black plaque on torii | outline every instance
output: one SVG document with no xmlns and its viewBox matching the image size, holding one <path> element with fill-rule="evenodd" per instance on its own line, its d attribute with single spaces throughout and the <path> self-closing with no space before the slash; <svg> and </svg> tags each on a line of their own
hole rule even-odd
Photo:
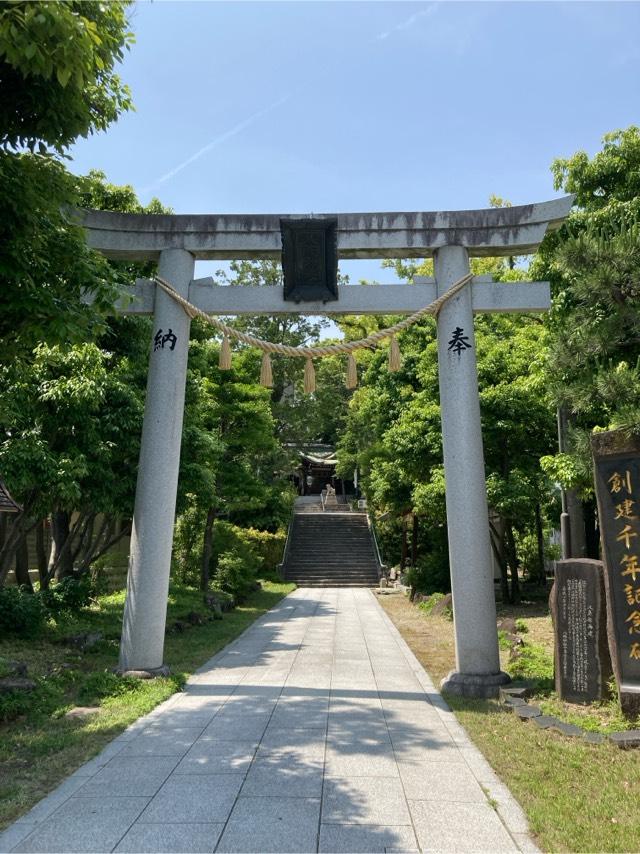
<svg viewBox="0 0 640 854">
<path fill-rule="evenodd" d="M 282 263 L 284 278 L 284 300 L 296 302 L 307 301 L 334 301 L 338 299 L 337 275 L 338 271 L 337 242 L 337 218 L 308 218 L 296 219 L 280 219 L 282 242 Z"/>
</svg>

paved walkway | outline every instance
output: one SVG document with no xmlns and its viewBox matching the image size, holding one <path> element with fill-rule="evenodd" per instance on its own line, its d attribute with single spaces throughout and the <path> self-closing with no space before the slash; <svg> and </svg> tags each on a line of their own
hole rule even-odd
<svg viewBox="0 0 640 854">
<path fill-rule="evenodd" d="M 266 852 L 503 851 L 536 850 L 527 836 L 523 813 L 473 746 L 369 589 L 298 589 L 211 660 L 189 682 L 185 689 L 135 724 L 0 837 L 0 850 L 26 852 Z"/>
</svg>

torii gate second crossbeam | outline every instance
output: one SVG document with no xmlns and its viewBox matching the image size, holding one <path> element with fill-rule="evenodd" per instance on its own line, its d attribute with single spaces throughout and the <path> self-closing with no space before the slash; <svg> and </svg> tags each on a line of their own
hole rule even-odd
<svg viewBox="0 0 640 854">
<path fill-rule="evenodd" d="M 283 299 L 282 288 L 216 287 L 210 279 L 193 280 L 195 259 L 255 259 L 280 257 L 280 215 L 157 215 L 78 211 L 78 220 L 86 227 L 88 244 L 112 259 L 158 260 L 158 272 L 181 295 L 209 314 L 273 314 L 277 313 L 338 314 L 410 314 L 432 301 L 469 272 L 469 256 L 519 255 L 534 252 L 549 228 L 559 227 L 572 206 L 573 196 L 520 207 L 450 212 L 398 213 L 366 213 L 327 215 L 337 219 L 337 245 L 339 258 L 434 258 L 435 278 L 412 285 L 342 286 L 338 302 L 292 304 Z M 542 312 L 549 307 L 549 283 L 494 283 L 478 276 L 445 304 L 437 318 L 439 381 L 446 489 L 446 503 L 457 665 L 442 683 L 443 690 L 468 696 L 493 697 L 509 677 L 500 670 L 473 322 L 473 312 Z M 171 330 L 171 346 L 150 345 L 150 360 L 131 544 L 127 591 L 120 656 L 120 672 L 164 673 L 164 636 L 181 440 L 190 325 L 189 317 L 172 298 L 149 281 L 139 280 L 133 290 L 134 301 L 119 311 L 154 315 L 154 339 L 160 330 Z"/>
</svg>

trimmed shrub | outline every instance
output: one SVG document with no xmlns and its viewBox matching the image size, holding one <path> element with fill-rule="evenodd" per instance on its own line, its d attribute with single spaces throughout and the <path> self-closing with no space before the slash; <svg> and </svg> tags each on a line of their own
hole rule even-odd
<svg viewBox="0 0 640 854">
<path fill-rule="evenodd" d="M 213 585 L 232 595 L 236 601 L 242 601 L 251 591 L 254 587 L 256 582 L 256 574 L 262 560 L 250 549 L 233 551 L 231 550 L 219 555 L 218 564 Z"/>
<path fill-rule="evenodd" d="M 275 533 L 250 528 L 243 531 L 244 536 L 255 552 L 262 559 L 261 572 L 272 575 L 277 571 L 277 567 L 282 561 L 286 539 L 286 531 L 279 531 Z"/>
</svg>

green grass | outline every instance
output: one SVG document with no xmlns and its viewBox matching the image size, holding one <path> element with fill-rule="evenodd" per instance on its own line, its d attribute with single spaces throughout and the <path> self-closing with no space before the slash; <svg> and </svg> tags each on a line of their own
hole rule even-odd
<svg viewBox="0 0 640 854">
<path fill-rule="evenodd" d="M 582 740 L 539 729 L 531 722 L 522 722 L 497 702 L 463 699 L 448 695 L 447 700 L 470 736 L 525 811 L 538 844 L 544 851 L 581 852 L 626 852 L 639 850 L 638 807 L 640 800 L 640 750 L 623 751 L 609 743 L 590 745 Z M 604 732 L 633 727 L 634 722 L 623 720 L 615 697 L 603 703 L 581 707 L 559 701 L 554 691 L 552 646 L 553 636 L 546 603 L 516 607 L 501 606 L 500 615 L 522 619 L 525 627 L 517 626 L 526 638 L 515 659 L 508 661 L 505 653 L 503 664 L 514 678 L 525 679 L 534 686 L 535 694 L 531 701 L 548 713 L 587 729 Z M 379 600 L 415 654 L 437 683 L 454 664 L 453 632 L 445 619 L 427 618 L 402 596 L 388 596 Z"/>
<path fill-rule="evenodd" d="M 593 745 L 537 729 L 532 722 L 522 723 L 495 702 L 465 700 L 449 696 L 447 700 L 472 739 L 524 809 L 539 846 L 546 851 L 597 852 L 625 852 L 638 850 L 638 803 L 640 799 L 640 780 L 637 751 L 623 751 L 611 744 Z"/>
<path fill-rule="evenodd" d="M 0 641 L 0 661 L 19 661 L 27 664 L 30 677 L 37 682 L 37 690 L 23 695 L 3 698 L 0 710 L 6 718 L 0 725 L 0 814 L 0 829 L 21 815 L 134 721 L 180 689 L 190 674 L 293 589 L 294 585 L 262 581 L 262 589 L 254 593 L 241 605 L 219 620 L 188 628 L 183 634 L 171 633 L 166 637 L 165 662 L 171 666 L 171 677 L 152 680 L 120 679 L 111 672 L 117 663 L 124 592 L 101 596 L 91 608 L 83 610 L 76 618 L 49 624 L 40 638 L 26 640 L 14 639 Z M 200 592 L 172 584 L 169 596 L 167 625 L 193 611 L 207 613 Z M 71 648 L 61 639 L 86 631 L 103 633 L 104 639 L 85 654 Z M 77 705 L 100 706 L 99 713 L 83 719 L 66 719 L 65 712 Z"/>
</svg>

